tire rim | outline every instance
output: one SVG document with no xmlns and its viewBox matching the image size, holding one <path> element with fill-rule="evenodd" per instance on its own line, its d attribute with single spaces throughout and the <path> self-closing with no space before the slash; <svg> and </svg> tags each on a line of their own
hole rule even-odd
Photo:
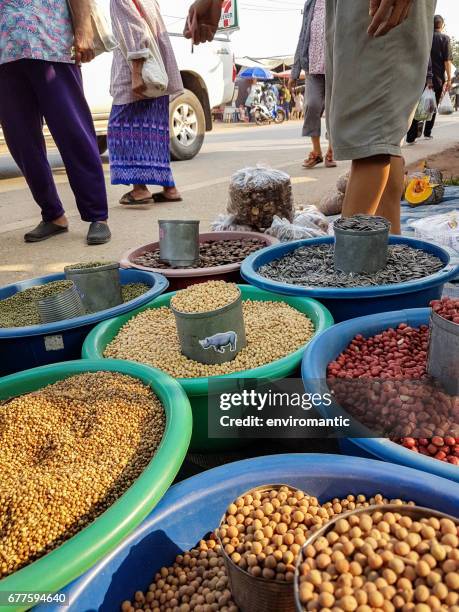
<svg viewBox="0 0 459 612">
<path fill-rule="evenodd" d="M 174 136 L 182 146 L 189 147 L 194 143 L 198 136 L 198 118 L 195 110 L 189 103 L 183 103 L 178 105 L 173 114 L 173 130 Z"/>
</svg>

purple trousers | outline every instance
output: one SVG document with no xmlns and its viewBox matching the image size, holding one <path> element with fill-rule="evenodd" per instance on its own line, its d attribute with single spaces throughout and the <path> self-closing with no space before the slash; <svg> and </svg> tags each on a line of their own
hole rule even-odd
<svg viewBox="0 0 459 612">
<path fill-rule="evenodd" d="M 24 59 L 0 65 L 0 123 L 10 152 L 23 174 L 35 200 L 40 207 L 44 221 L 53 221 L 65 213 L 59 197 L 47 157 L 43 129 L 43 120 L 45 120 L 62 157 L 82 220 L 87 222 L 104 221 L 108 218 L 108 209 L 105 179 L 97 145 L 97 141 L 91 114 L 83 92 L 81 69 L 74 64 L 56 63 L 31 59 Z"/>
</svg>

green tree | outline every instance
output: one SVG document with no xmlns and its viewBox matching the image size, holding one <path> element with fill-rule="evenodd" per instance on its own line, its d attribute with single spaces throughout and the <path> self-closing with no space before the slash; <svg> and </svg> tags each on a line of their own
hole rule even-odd
<svg viewBox="0 0 459 612">
<path fill-rule="evenodd" d="M 459 40 L 454 38 L 452 38 L 452 43 L 453 59 L 453 63 L 458 70 L 459 68 Z"/>
</svg>

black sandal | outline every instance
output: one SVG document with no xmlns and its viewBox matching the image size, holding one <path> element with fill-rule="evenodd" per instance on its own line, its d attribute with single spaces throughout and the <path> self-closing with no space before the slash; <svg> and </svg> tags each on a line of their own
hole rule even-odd
<svg viewBox="0 0 459 612">
<path fill-rule="evenodd" d="M 24 240 L 29 243 L 38 242 L 46 240 L 56 235 L 63 233 L 68 232 L 68 226 L 60 226 L 52 222 L 47 222 L 41 221 L 34 229 L 24 235 Z"/>
<path fill-rule="evenodd" d="M 155 203 L 180 202 L 184 201 L 182 197 L 174 198 L 169 198 L 165 196 L 164 192 L 161 192 L 153 194 L 152 198 Z"/>
<path fill-rule="evenodd" d="M 130 193 L 126 193 L 120 200 L 119 203 L 122 205 L 128 206 L 132 206 L 150 204 L 154 203 L 154 201 L 153 197 L 146 198 L 142 199 L 135 199 L 131 192 L 128 192 Z"/>
<path fill-rule="evenodd" d="M 111 233 L 107 223 L 99 222 L 91 222 L 87 235 L 87 245 L 99 245 L 104 244 L 110 241 L 111 237 Z"/>
</svg>

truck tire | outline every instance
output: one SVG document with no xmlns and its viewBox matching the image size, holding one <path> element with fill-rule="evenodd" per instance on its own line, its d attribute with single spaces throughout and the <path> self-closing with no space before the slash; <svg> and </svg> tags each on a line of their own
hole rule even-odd
<svg viewBox="0 0 459 612">
<path fill-rule="evenodd" d="M 206 129 L 205 115 L 201 104 L 197 96 L 189 90 L 185 89 L 183 94 L 176 98 L 170 105 L 170 148 L 172 161 L 183 161 L 192 159 L 198 154 L 202 147 L 204 140 Z"/>
<path fill-rule="evenodd" d="M 102 155 L 106 152 L 108 147 L 107 140 L 107 135 L 99 135 L 98 134 L 97 139 L 98 148 L 100 155 Z"/>
</svg>

